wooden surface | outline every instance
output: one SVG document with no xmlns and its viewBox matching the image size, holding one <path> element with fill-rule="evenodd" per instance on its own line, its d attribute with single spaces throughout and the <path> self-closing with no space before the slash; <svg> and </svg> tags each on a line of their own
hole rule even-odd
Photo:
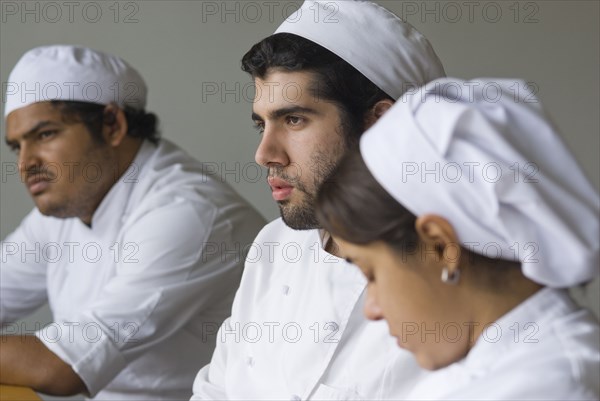
<svg viewBox="0 0 600 401">
<path fill-rule="evenodd" d="M 16 387 L 12 386 L 0 385 L 0 401 L 40 401 L 41 399 L 34 391 L 28 388 L 22 387 Z"/>
</svg>

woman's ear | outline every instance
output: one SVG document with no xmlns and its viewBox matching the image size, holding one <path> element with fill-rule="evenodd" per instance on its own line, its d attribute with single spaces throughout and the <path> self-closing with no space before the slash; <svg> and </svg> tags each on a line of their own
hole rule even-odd
<svg viewBox="0 0 600 401">
<path fill-rule="evenodd" d="M 113 147 L 118 147 L 126 136 L 128 129 L 127 119 L 123 110 L 115 104 L 111 103 L 104 108 L 103 115 L 103 135 L 106 143 Z"/>
<path fill-rule="evenodd" d="M 379 118 L 393 106 L 394 102 L 389 99 L 384 99 L 377 102 L 367 113 L 365 120 L 365 130 L 369 128 L 376 123 Z"/>
<path fill-rule="evenodd" d="M 451 273 L 458 271 L 461 257 L 461 249 L 458 239 L 453 227 L 446 219 L 437 215 L 429 214 L 418 217 L 415 224 L 415 228 L 420 239 L 423 244 L 436 250 L 437 256 L 444 267 Z"/>
</svg>

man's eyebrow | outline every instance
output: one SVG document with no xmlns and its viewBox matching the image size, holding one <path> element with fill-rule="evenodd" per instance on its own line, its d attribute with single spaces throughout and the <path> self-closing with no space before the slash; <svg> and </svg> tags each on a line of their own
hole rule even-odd
<svg viewBox="0 0 600 401">
<path fill-rule="evenodd" d="M 269 119 L 277 119 L 286 115 L 296 113 L 300 113 L 317 115 L 322 114 L 316 110 L 312 108 L 299 106 L 292 106 L 290 107 L 282 108 L 269 112 Z M 263 117 L 254 112 L 252 114 L 252 119 L 255 121 L 264 121 Z"/>
<path fill-rule="evenodd" d="M 26 139 L 38 131 L 45 127 L 49 125 L 54 124 L 54 122 L 49 120 L 45 120 L 47 121 L 42 121 L 37 124 L 20 137 L 23 139 Z M 16 140 L 10 140 L 6 137 L 5 140 L 6 144 L 10 146 L 16 142 L 18 141 Z"/>
</svg>

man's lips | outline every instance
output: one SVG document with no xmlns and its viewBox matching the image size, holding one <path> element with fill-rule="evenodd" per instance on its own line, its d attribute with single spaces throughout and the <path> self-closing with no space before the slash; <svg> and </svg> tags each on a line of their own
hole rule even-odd
<svg viewBox="0 0 600 401">
<path fill-rule="evenodd" d="M 272 190 L 272 196 L 275 201 L 282 201 L 287 199 L 291 194 L 294 188 L 293 186 L 284 180 L 274 177 L 269 177 L 268 182 Z"/>
<path fill-rule="evenodd" d="M 41 175 L 35 175 L 29 177 L 26 182 L 26 185 L 29 191 L 32 195 L 36 195 L 42 192 L 47 189 L 51 182 L 45 177 Z"/>
</svg>

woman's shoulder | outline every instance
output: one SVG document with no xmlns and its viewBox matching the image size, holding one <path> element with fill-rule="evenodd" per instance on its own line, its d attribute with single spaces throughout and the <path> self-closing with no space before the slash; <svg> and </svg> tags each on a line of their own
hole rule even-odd
<svg viewBox="0 0 600 401">
<path fill-rule="evenodd" d="M 564 400 L 579 399 L 592 399 L 597 400 L 600 394 L 599 378 L 600 374 L 600 332 L 597 319 L 587 310 L 578 308 L 550 321 L 531 322 L 531 327 L 538 331 L 531 331 L 529 338 L 522 335 L 485 375 L 486 379 L 481 380 L 481 389 L 488 388 L 490 398 L 499 399 L 559 399 Z"/>
<path fill-rule="evenodd" d="M 537 399 L 554 400 L 598 400 L 600 393 L 598 377 L 600 377 L 600 332 L 597 319 L 589 311 L 576 306 L 569 298 L 565 291 L 546 289 L 498 322 L 497 330 L 482 337 L 464 360 L 432 373 L 431 381 L 421 386 L 423 394 L 414 394 L 414 398 L 431 398 L 432 383 L 443 390 L 434 392 L 437 399 L 491 400 Z"/>
</svg>

